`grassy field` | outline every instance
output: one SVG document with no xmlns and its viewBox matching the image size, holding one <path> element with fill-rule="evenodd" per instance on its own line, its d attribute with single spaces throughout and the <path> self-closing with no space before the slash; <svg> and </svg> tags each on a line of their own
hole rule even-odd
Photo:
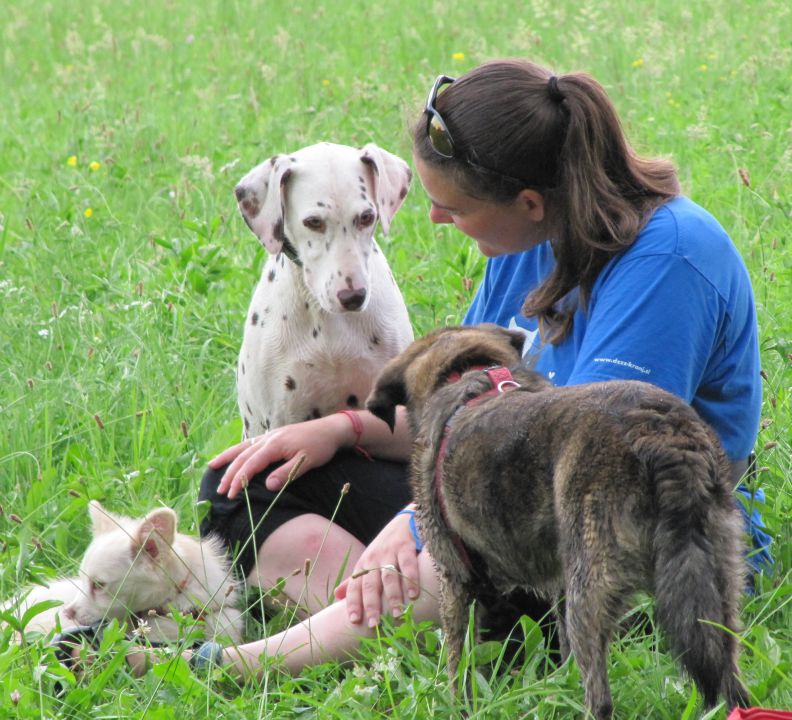
<svg viewBox="0 0 792 720">
<path fill-rule="evenodd" d="M 587 69 L 606 85 L 640 151 L 674 158 L 687 194 L 713 212 L 732 235 L 751 271 L 758 305 L 765 395 L 757 453 L 767 500 L 763 515 L 775 538 L 776 571 L 745 604 L 743 670 L 758 705 L 792 708 L 792 461 L 790 455 L 792 416 L 792 249 L 790 245 L 790 84 L 792 15 L 782 0 L 629 2 L 622 0 L 483 0 L 479 3 L 276 0 L 33 2 L 8 0 L 0 38 L 0 598 L 26 584 L 73 571 L 89 537 L 86 503 L 96 497 L 113 510 L 139 513 L 163 502 L 180 512 L 182 531 L 196 531 L 194 497 L 206 459 L 240 435 L 234 395 L 234 368 L 246 309 L 264 254 L 237 214 L 232 187 L 249 168 L 271 155 L 324 139 L 358 146 L 371 141 L 409 159 L 409 125 L 437 73 L 457 74 L 493 56 L 527 56 L 563 71 Z M 459 713 L 447 690 L 441 641 L 434 627 L 406 625 L 384 629 L 359 665 L 316 667 L 295 680 L 272 671 L 264 681 L 241 688 L 194 679 L 184 664 L 161 665 L 141 679 L 132 679 L 118 663 L 124 641 L 110 638 L 100 658 L 79 682 L 60 668 L 42 640 L 15 645 L 8 629 L 0 630 L 0 717 L 222 717 L 421 718 Z M 460 320 L 484 267 L 472 244 L 451 228 L 430 225 L 426 198 L 416 183 L 382 245 L 407 298 L 416 333 Z M 582 695 L 574 662 L 545 675 L 535 633 L 529 633 L 524 665 L 504 669 L 497 645 L 484 645 L 470 656 L 476 682 L 469 717 L 571 718 L 580 715 Z M 666 653 L 652 651 L 655 639 L 630 636 L 614 643 L 610 670 L 618 718 L 703 718 L 694 690 Z M 55 680 L 66 683 L 63 699 L 55 699 Z M 705 717 L 724 718 L 722 708 Z"/>
</svg>

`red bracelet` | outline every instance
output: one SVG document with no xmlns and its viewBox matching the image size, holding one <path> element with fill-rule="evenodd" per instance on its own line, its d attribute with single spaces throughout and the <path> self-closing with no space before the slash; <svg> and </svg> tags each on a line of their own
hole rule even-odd
<svg viewBox="0 0 792 720">
<path fill-rule="evenodd" d="M 352 447 L 359 454 L 368 460 L 373 461 L 371 456 L 363 447 L 359 445 L 363 430 L 363 426 L 358 413 L 351 410 L 342 410 L 337 414 L 345 414 L 350 420 L 354 431 L 356 435 L 355 441 Z"/>
</svg>

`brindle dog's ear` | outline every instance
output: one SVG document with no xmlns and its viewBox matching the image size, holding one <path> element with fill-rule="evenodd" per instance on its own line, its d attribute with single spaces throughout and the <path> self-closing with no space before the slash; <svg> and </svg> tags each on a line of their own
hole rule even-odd
<svg viewBox="0 0 792 720">
<path fill-rule="evenodd" d="M 481 323 L 478 327 L 503 336 L 508 339 L 509 343 L 517 352 L 520 357 L 522 357 L 523 349 L 527 338 L 525 332 L 521 330 L 508 329 L 493 323 Z"/>
<path fill-rule="evenodd" d="M 503 331 L 509 335 L 511 345 L 515 348 L 522 358 L 523 350 L 527 338 L 524 332 L 517 330 L 513 330 L 503 329 Z"/>
<path fill-rule="evenodd" d="M 372 391 L 366 403 L 366 408 L 374 415 L 388 424 L 392 433 L 395 427 L 395 412 L 396 406 L 407 402 L 407 396 L 404 375 L 405 366 L 400 363 L 391 362 L 382 372 L 378 378 Z"/>
</svg>

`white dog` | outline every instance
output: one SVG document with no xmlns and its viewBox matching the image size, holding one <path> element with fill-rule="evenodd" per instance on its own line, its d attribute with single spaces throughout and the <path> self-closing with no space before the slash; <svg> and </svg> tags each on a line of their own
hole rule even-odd
<svg viewBox="0 0 792 720">
<path fill-rule="evenodd" d="M 278 155 L 251 170 L 236 186 L 236 195 L 243 218 L 270 254 L 250 305 L 237 370 L 238 399 L 246 438 L 286 424 L 322 416 L 344 409 L 362 407 L 380 369 L 411 342 L 413 335 L 405 304 L 385 258 L 373 237 L 378 218 L 385 234 L 407 191 L 412 173 L 404 161 L 371 143 L 360 149 L 323 142 L 287 155 Z"/>
<path fill-rule="evenodd" d="M 12 609 L 18 617 L 36 603 L 53 600 L 62 603 L 34 616 L 24 629 L 48 633 L 59 626 L 65 629 L 75 625 L 90 625 L 112 619 L 152 631 L 151 640 L 176 640 L 179 626 L 166 614 L 174 610 L 204 622 L 206 636 L 223 635 L 235 642 L 240 641 L 243 618 L 237 607 L 238 589 L 230 574 L 227 556 L 221 544 L 213 539 L 199 540 L 176 532 L 177 516 L 170 508 L 157 508 L 141 519 L 133 519 L 109 513 L 95 500 L 89 504 L 93 537 L 80 566 L 79 577 L 61 579 L 46 587 L 36 587 L 17 601 L 5 605 L 6 612 Z"/>
</svg>

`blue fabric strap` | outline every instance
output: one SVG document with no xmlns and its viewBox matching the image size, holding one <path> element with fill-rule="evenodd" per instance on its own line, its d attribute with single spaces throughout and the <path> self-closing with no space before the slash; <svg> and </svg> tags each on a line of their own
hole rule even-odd
<svg viewBox="0 0 792 720">
<path fill-rule="evenodd" d="M 190 666 L 196 671 L 200 673 L 206 673 L 213 668 L 221 666 L 223 659 L 223 646 L 215 642 L 207 641 L 200 646 L 192 655 L 189 661 Z"/>
<path fill-rule="evenodd" d="M 735 490 L 738 500 L 737 504 L 742 514 L 747 532 L 751 541 L 751 546 L 748 553 L 747 562 L 755 573 L 763 572 L 768 575 L 772 570 L 774 563 L 770 550 L 772 538 L 765 530 L 765 524 L 758 509 L 765 503 L 765 494 L 762 488 L 750 488 L 744 483 L 740 483 Z"/>
<path fill-rule="evenodd" d="M 415 511 L 410 509 L 406 509 L 397 513 L 397 517 L 399 515 L 406 514 L 410 516 L 409 523 L 410 530 L 415 543 L 416 551 L 418 554 L 422 551 L 424 544 L 419 535 L 417 528 L 415 517 Z"/>
</svg>

